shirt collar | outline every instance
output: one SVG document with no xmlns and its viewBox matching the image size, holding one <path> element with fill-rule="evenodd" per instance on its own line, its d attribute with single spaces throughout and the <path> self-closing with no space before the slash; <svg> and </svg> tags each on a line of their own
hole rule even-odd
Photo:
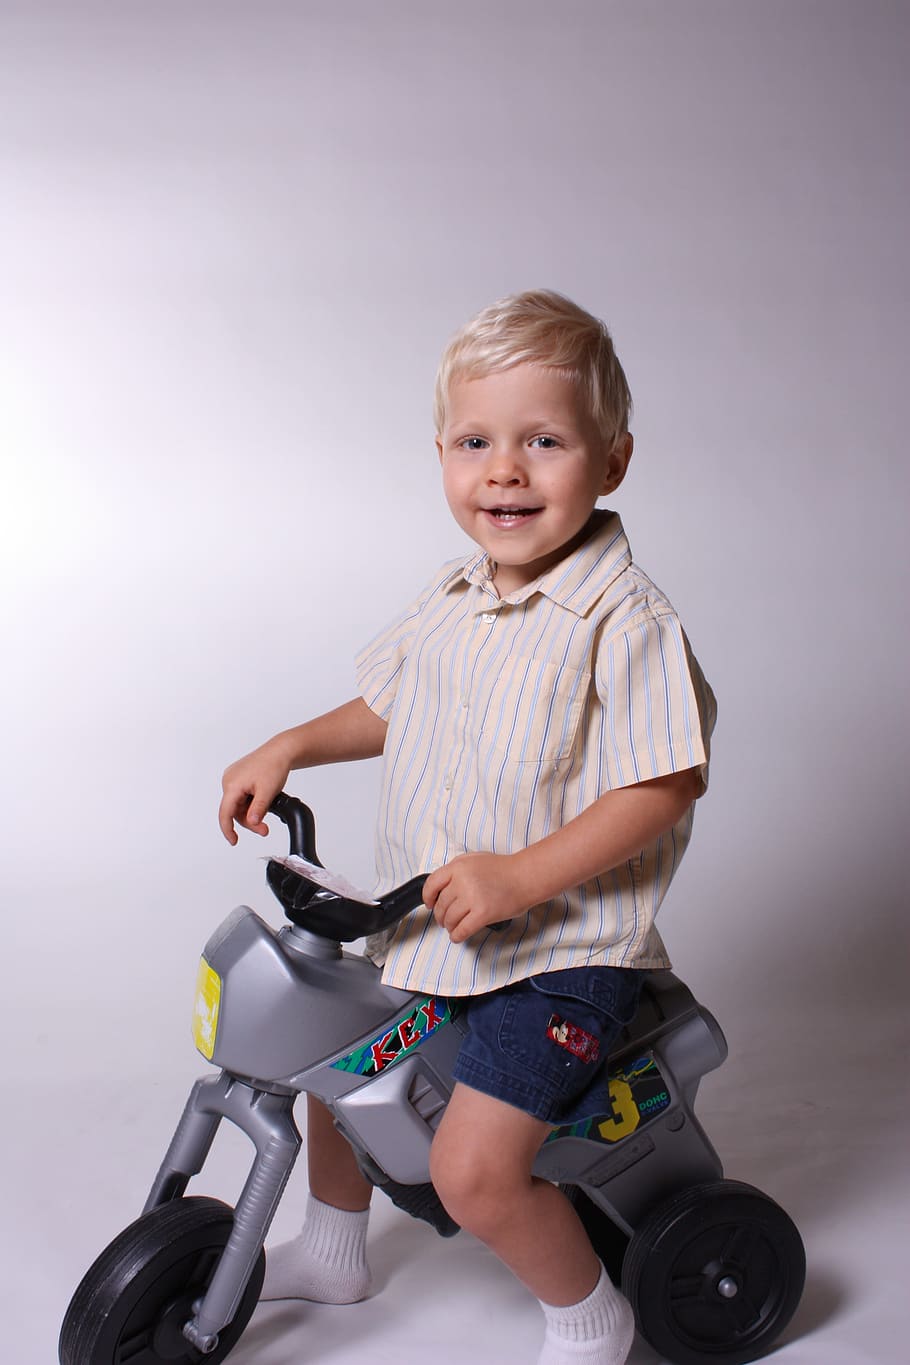
<svg viewBox="0 0 910 1365">
<path fill-rule="evenodd" d="M 618 514 L 605 509 L 598 509 L 593 512 L 591 534 L 576 550 L 531 583 L 500 600 L 491 581 L 495 567 L 489 556 L 481 551 L 453 570 L 445 586 L 445 592 L 468 585 L 479 588 L 486 597 L 517 605 L 539 592 L 580 616 L 585 616 L 616 579 L 632 562 L 630 547 Z"/>
</svg>

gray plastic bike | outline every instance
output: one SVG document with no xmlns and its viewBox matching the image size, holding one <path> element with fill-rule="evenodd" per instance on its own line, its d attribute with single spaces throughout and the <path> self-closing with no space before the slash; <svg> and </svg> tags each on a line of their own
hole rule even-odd
<svg viewBox="0 0 910 1365">
<path fill-rule="evenodd" d="M 290 921 L 277 932 L 245 905 L 234 910 L 207 942 L 200 967 L 194 1018 L 196 1046 L 219 1070 L 194 1085 L 142 1214 L 101 1253 L 77 1288 L 64 1318 L 59 1341 L 60 1365 L 178 1365 L 225 1360 L 246 1327 L 260 1294 L 265 1265 L 264 1240 L 301 1145 L 292 1109 L 300 1091 L 315 1095 L 327 1105 L 369 1179 L 402 1208 L 447 1236 L 457 1232 L 429 1182 L 429 1149 L 452 1089 L 451 1070 L 463 1034 L 456 1001 L 385 987 L 372 964 L 340 946 L 397 921 L 420 902 L 421 876 L 368 907 L 333 893 L 273 860 L 266 874 Z M 770 1198 L 748 1185 L 722 1179 L 722 1164 L 693 1111 L 699 1081 L 726 1058 L 726 1042 L 717 1023 L 672 972 L 649 972 L 638 1013 L 610 1059 L 610 1112 L 551 1133 L 540 1149 L 534 1173 L 561 1185 L 573 1201 L 596 1250 L 633 1305 L 640 1334 L 675 1365 L 743 1365 L 769 1350 L 797 1308 L 804 1282 L 805 1260 L 800 1234 L 787 1214 Z M 251 1138 L 256 1154 L 236 1207 L 185 1191 L 191 1178 L 201 1172 L 220 1123 L 227 1118 Z M 313 816 L 303 803 L 282 792 L 270 808 L 289 827 L 291 852 L 318 864 Z"/>
</svg>

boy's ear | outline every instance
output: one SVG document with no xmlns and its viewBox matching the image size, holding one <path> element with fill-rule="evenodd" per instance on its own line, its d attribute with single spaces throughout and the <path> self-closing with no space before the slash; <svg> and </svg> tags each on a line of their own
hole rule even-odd
<svg viewBox="0 0 910 1365">
<path fill-rule="evenodd" d="M 441 437 L 438 433 L 435 438 L 435 443 L 440 463 L 443 463 L 443 447 Z"/>
<path fill-rule="evenodd" d="M 634 443 L 632 435 L 626 432 L 616 444 L 608 457 L 604 480 L 601 489 L 601 496 L 614 491 L 620 484 L 624 478 L 631 458 Z"/>
</svg>

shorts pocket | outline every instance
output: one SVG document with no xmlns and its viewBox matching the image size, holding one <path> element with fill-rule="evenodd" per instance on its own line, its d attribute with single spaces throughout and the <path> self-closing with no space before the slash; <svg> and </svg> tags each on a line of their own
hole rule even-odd
<svg viewBox="0 0 910 1365">
<path fill-rule="evenodd" d="M 543 996 L 582 1003 L 593 1007 L 621 1027 L 628 1025 L 637 1011 L 643 980 L 643 973 L 631 969 L 606 966 L 585 967 L 562 969 L 533 976 L 528 979 L 529 986 Z"/>
<path fill-rule="evenodd" d="M 598 1075 L 622 1028 L 635 1015 L 640 987 L 636 973 L 621 969 L 597 967 L 562 970 L 533 977 L 505 993 L 497 1041 L 504 1055 L 536 1079 L 537 1088 L 563 1103 L 582 1095 Z"/>
</svg>

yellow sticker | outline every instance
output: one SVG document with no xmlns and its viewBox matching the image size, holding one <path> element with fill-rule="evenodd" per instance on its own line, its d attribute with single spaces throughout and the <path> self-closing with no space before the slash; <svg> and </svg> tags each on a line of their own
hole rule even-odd
<svg viewBox="0 0 910 1365">
<path fill-rule="evenodd" d="M 605 1140 L 611 1142 L 617 1141 L 631 1133 L 638 1127 L 640 1120 L 639 1110 L 632 1093 L 631 1087 L 627 1081 L 611 1077 L 609 1084 L 609 1093 L 611 1104 L 611 1116 L 598 1124 L 598 1131 Z"/>
<path fill-rule="evenodd" d="M 193 1036 L 196 1047 L 206 1059 L 211 1060 L 215 1047 L 221 995 L 221 979 L 203 957 L 199 963 L 193 1019 Z"/>
</svg>

